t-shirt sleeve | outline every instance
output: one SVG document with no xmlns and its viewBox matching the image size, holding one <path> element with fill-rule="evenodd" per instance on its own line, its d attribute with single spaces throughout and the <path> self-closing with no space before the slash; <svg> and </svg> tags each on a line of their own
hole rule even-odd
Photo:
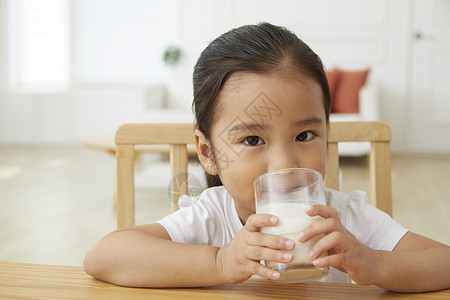
<svg viewBox="0 0 450 300">
<path fill-rule="evenodd" d="M 368 203 L 366 193 L 359 191 L 355 191 L 350 194 L 347 200 L 347 209 L 345 215 L 345 226 L 359 241 L 372 248 L 378 250 L 383 250 L 392 251 L 399 241 L 408 232 L 405 228 L 396 222 L 387 214 Z"/>
<path fill-rule="evenodd" d="M 197 245 L 207 245 L 211 244 L 209 232 L 213 232 L 216 230 L 214 222 L 214 212 L 203 204 L 200 200 L 193 203 L 190 206 L 182 207 L 178 210 L 170 215 L 157 222 L 164 227 L 174 242 Z M 185 198 L 190 196 L 181 196 Z M 180 199 L 180 201 L 187 199 Z"/>
<path fill-rule="evenodd" d="M 198 217 L 199 213 L 195 207 L 191 206 L 191 207 L 180 208 L 180 209 L 168 216 L 157 222 L 163 226 L 171 237 L 172 241 L 181 243 L 197 245 L 208 244 L 208 236 L 206 230 L 206 226 L 199 226 L 202 224 L 208 224 L 208 218 L 204 216 L 202 219 Z M 193 229 L 193 228 L 196 228 L 195 233 Z"/>
<path fill-rule="evenodd" d="M 181 196 L 179 202 L 180 209 L 159 221 L 158 223 L 164 227 L 174 242 L 196 245 L 209 245 L 221 247 L 230 242 L 239 229 L 238 226 L 242 227 L 234 208 L 233 202 L 228 200 L 226 190 L 222 188 L 213 188 L 205 190 L 199 197 Z"/>
</svg>

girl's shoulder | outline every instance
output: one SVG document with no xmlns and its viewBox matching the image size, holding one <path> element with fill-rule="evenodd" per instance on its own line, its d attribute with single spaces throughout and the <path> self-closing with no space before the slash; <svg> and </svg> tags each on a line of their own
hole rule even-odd
<svg viewBox="0 0 450 300">
<path fill-rule="evenodd" d="M 337 209 L 343 206 L 346 206 L 350 204 L 359 204 L 364 205 L 368 203 L 367 193 L 365 191 L 359 190 L 352 191 L 351 193 L 347 194 L 340 191 L 335 190 L 327 188 L 325 188 L 325 196 L 327 205 L 333 207 Z"/>
<path fill-rule="evenodd" d="M 180 196 L 178 201 L 178 205 L 180 208 L 189 207 L 195 205 L 201 205 L 216 206 L 218 205 L 222 206 L 231 202 L 232 202 L 231 196 L 228 192 L 224 186 L 215 186 L 217 187 L 206 188 L 201 194 L 197 196 L 185 195 Z"/>
<path fill-rule="evenodd" d="M 373 223 L 384 222 L 389 222 L 393 219 L 387 214 L 369 203 L 367 193 L 363 191 L 359 190 L 352 191 L 351 193 L 347 194 L 330 189 L 325 189 L 325 194 L 328 206 L 333 207 L 337 212 L 343 225 L 347 227 L 350 224 L 355 224 L 360 222 L 364 223 L 375 222 Z"/>
<path fill-rule="evenodd" d="M 365 211 L 370 204 L 368 202 L 367 193 L 363 191 L 359 190 L 355 190 L 348 194 L 338 191 L 331 189 L 325 188 L 325 194 L 326 202 L 327 206 L 333 207 L 337 212 L 344 226 L 347 220 L 349 214 L 354 214 L 359 215 L 363 211 Z"/>
</svg>

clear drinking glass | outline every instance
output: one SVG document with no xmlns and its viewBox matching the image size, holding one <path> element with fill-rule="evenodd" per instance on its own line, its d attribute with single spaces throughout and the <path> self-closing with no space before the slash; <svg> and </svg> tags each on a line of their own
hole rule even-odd
<svg viewBox="0 0 450 300">
<path fill-rule="evenodd" d="M 289 251 L 293 254 L 293 258 L 291 262 L 287 264 L 267 261 L 265 263 L 267 267 L 278 271 L 281 275 L 279 282 L 297 282 L 315 280 L 326 276 L 329 272 L 329 268 L 318 268 L 313 265 L 308 255 L 317 241 L 323 237 L 323 235 L 317 236 L 306 242 L 300 242 L 297 235 L 307 226 L 323 218 L 319 216 L 309 217 L 304 210 L 306 206 L 317 204 L 326 205 L 323 184 L 322 174 L 314 170 L 302 168 L 290 168 L 267 173 L 260 176 L 254 181 L 256 208 L 257 213 L 276 215 L 279 219 L 278 225 L 274 226 L 263 227 L 261 231 L 265 233 L 280 235 L 295 241 L 295 246 L 293 250 Z M 328 255 L 325 252 L 322 256 Z"/>
</svg>

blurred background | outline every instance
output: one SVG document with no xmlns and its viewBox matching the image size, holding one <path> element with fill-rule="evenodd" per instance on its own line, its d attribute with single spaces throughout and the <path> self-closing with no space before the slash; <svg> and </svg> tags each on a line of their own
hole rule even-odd
<svg viewBox="0 0 450 300">
<path fill-rule="evenodd" d="M 175 0 L 0 0 L 0 260 L 81 265 L 84 254 L 99 238 L 115 228 L 112 204 L 115 161 L 108 152 L 115 130 L 120 124 L 130 122 L 189 122 L 194 119 L 190 109 L 192 98 L 192 69 L 201 51 L 218 35 L 235 27 L 267 21 L 291 29 L 321 57 L 328 71 L 337 68 L 350 71 L 369 70 L 364 86 L 370 86 L 377 119 L 387 122 L 392 130 L 394 218 L 408 228 L 449 244 L 450 224 L 448 220 L 450 193 L 446 180 L 450 174 L 450 99 L 446 73 L 450 68 L 450 0 L 315 0 L 258 0 L 187 1 Z M 137 180 L 137 223 L 151 223 L 168 213 L 167 192 L 169 170 L 161 156 L 147 155 Z M 366 176 L 365 154 L 343 156 L 343 176 L 351 183 L 343 189 L 366 189 L 360 179 Z M 161 205 L 148 202 L 149 198 L 163 198 Z"/>
</svg>

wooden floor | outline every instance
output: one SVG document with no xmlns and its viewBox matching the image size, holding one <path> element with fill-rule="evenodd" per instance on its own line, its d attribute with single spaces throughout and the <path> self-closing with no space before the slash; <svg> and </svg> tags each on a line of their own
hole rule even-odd
<svg viewBox="0 0 450 300">
<path fill-rule="evenodd" d="M 113 157 L 105 152 L 91 150 L 76 146 L 12 146 L 0 145 L 0 260 L 48 264 L 81 265 L 85 254 L 102 236 L 115 229 L 113 206 L 112 202 L 115 171 L 115 162 Z M 450 245 L 450 156 L 440 156 L 394 155 L 392 159 L 393 171 L 394 218 L 406 228 Z M 141 224 L 156 221 L 169 212 L 168 193 L 169 174 L 168 165 L 156 162 L 151 156 L 144 161 L 144 167 L 136 177 L 136 223 Z M 342 158 L 343 182 L 343 190 L 347 192 L 354 189 L 368 190 L 366 162 L 364 158 Z"/>
</svg>

